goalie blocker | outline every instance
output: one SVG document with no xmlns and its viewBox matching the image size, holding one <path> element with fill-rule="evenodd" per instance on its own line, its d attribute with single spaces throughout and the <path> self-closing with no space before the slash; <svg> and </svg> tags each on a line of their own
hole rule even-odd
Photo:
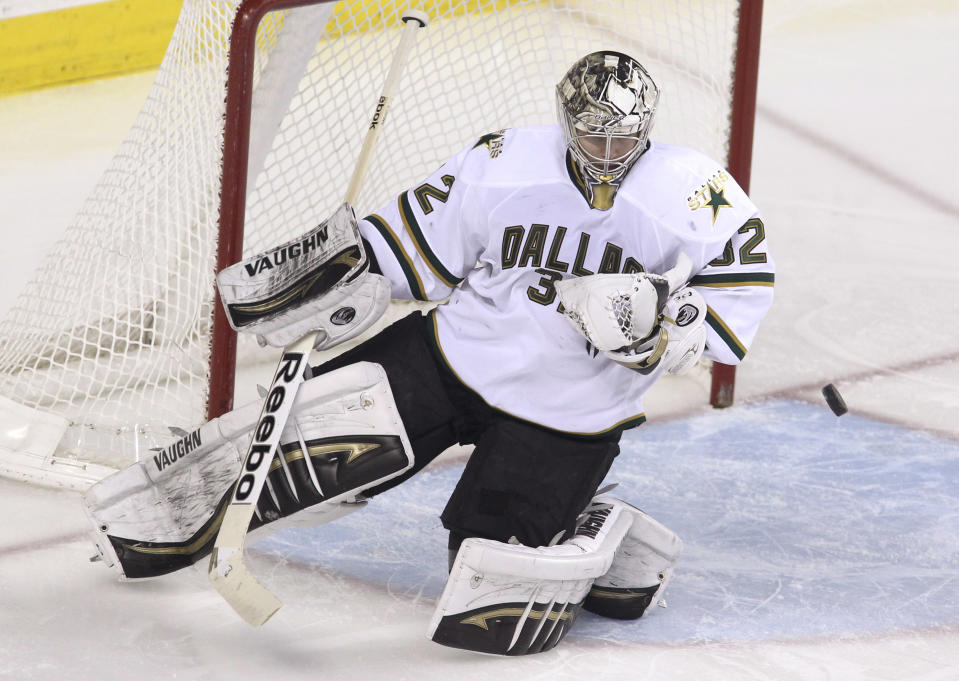
<svg viewBox="0 0 959 681">
<path fill-rule="evenodd" d="M 100 558 L 129 579 L 163 575 L 195 563 L 211 551 L 260 410 L 259 401 L 237 409 L 207 423 L 166 448 L 94 485 L 84 496 L 84 507 L 94 526 L 94 538 Z M 265 488 L 257 502 L 250 530 L 265 526 L 272 531 L 287 524 L 314 525 L 332 520 L 363 506 L 362 491 L 402 474 L 413 465 L 412 450 L 384 371 L 380 365 L 363 361 L 334 371 L 302 385 L 281 438 L 280 454 L 273 459 Z"/>
<path fill-rule="evenodd" d="M 388 279 L 370 271 L 370 261 L 359 232 L 352 207 L 344 202 L 332 216 L 305 235 L 228 267 L 217 273 L 217 285 L 229 323 L 238 332 L 255 334 L 261 343 L 276 347 L 286 347 L 311 332 L 318 332 L 315 349 L 327 349 L 357 336 L 378 320 L 389 306 L 391 285 Z"/>
</svg>

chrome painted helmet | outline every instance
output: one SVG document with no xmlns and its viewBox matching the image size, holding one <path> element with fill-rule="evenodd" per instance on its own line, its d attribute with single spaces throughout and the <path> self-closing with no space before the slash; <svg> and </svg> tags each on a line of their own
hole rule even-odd
<svg viewBox="0 0 959 681">
<path fill-rule="evenodd" d="M 594 180 L 601 182 L 618 182 L 646 149 L 648 137 L 659 98 L 659 90 L 649 74 L 639 62 L 624 54 L 612 51 L 600 51 L 585 56 L 572 66 L 557 86 L 557 99 L 559 118 L 565 132 L 569 149 L 577 161 Z"/>
</svg>

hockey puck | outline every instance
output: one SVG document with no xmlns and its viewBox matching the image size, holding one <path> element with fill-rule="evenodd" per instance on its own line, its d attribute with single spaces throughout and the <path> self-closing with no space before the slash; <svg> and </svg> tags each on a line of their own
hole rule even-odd
<svg viewBox="0 0 959 681">
<path fill-rule="evenodd" d="M 822 388 L 822 393 L 828 406 L 836 416 L 840 416 L 846 413 L 848 409 L 844 400 L 836 387 L 832 384 L 828 384 Z"/>
</svg>

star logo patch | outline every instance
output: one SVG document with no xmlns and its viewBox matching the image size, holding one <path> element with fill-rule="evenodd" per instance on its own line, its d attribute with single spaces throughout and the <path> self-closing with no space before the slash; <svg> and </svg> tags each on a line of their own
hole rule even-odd
<svg viewBox="0 0 959 681">
<path fill-rule="evenodd" d="M 724 207 L 732 207 L 732 204 L 727 201 L 724 194 L 725 188 L 719 190 L 718 192 L 710 186 L 709 189 L 710 199 L 704 204 L 712 209 L 712 222 L 715 223 L 719 210 Z"/>
<path fill-rule="evenodd" d="M 725 190 L 731 179 L 730 175 L 724 170 L 719 170 L 711 176 L 688 196 L 687 199 L 690 210 L 695 211 L 707 207 L 711 208 L 712 216 L 712 223 L 715 224 L 720 211 L 724 207 L 734 207 L 725 196 Z"/>
</svg>

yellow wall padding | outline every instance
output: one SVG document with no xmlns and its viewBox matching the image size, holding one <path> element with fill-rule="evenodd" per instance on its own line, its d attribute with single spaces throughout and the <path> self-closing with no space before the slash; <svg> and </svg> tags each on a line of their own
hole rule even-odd
<svg viewBox="0 0 959 681">
<path fill-rule="evenodd" d="M 158 67 L 169 43 L 183 0 L 112 0 L 66 9 L 0 20 L 0 96 L 40 88 L 99 78 Z M 332 38 L 348 33 L 385 28 L 397 23 L 401 8 L 411 5 L 424 9 L 433 19 L 449 14 L 454 0 L 339 0 L 327 27 L 327 35 Z M 539 4 L 528 0 L 466 0 L 455 3 L 454 18 L 473 11 L 492 12 L 516 5 Z"/>
<path fill-rule="evenodd" d="M 158 67 L 168 45 L 183 0 L 113 0 L 78 7 L 0 20 L 0 95 Z"/>
</svg>

